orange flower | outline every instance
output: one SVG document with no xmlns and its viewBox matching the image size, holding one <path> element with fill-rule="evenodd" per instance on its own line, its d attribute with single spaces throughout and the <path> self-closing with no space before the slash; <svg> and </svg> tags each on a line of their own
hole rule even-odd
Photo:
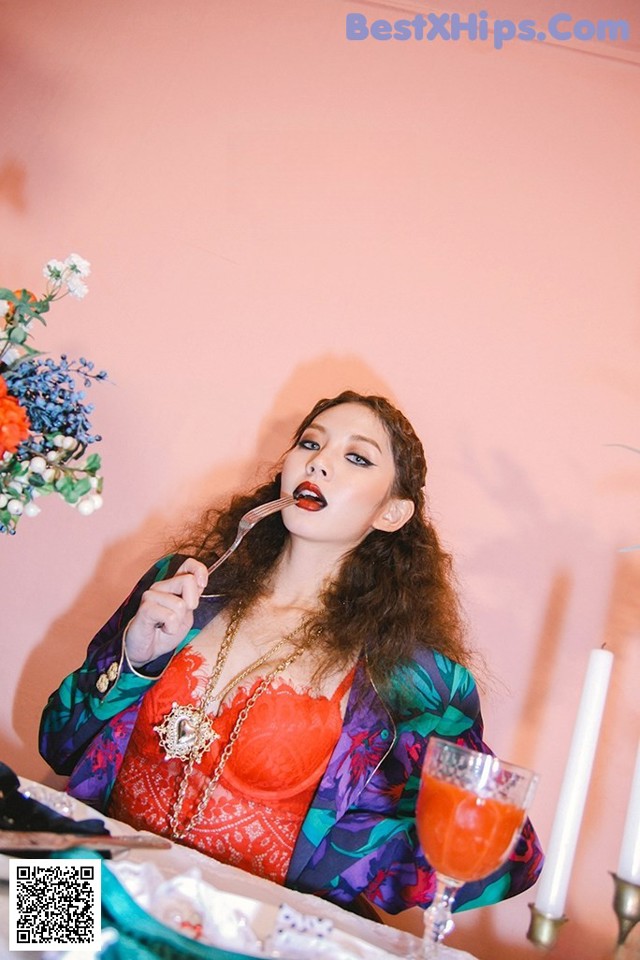
<svg viewBox="0 0 640 960">
<path fill-rule="evenodd" d="M 15 295 L 20 298 L 24 294 L 28 295 L 27 299 L 29 303 L 37 302 L 37 298 L 32 292 L 25 289 L 19 289 L 14 291 Z M 14 303 L 8 303 L 4 318 L 7 322 L 12 318 L 15 312 L 16 306 Z"/>
<path fill-rule="evenodd" d="M 30 425 L 25 409 L 20 405 L 17 399 L 9 394 L 5 380 L 0 375 L 0 459 L 6 451 L 14 453 L 21 442 L 28 437 Z"/>
</svg>

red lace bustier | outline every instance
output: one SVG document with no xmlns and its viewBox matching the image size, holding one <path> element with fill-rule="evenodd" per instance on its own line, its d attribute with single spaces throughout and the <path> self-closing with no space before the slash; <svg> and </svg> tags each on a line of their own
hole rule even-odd
<svg viewBox="0 0 640 960">
<path fill-rule="evenodd" d="M 352 670 L 330 698 L 297 692 L 285 681 L 278 679 L 263 692 L 249 712 L 219 782 L 209 798 L 202 817 L 181 841 L 221 860 L 283 884 L 300 827 L 338 739 L 342 725 L 341 701 L 353 679 Z M 162 677 L 145 695 L 110 801 L 109 815 L 139 828 L 171 837 L 170 819 L 186 765 L 179 759 L 167 760 L 154 727 L 170 712 L 173 703 L 196 704 L 197 672 L 203 676 L 203 658 L 199 652 L 188 646 L 175 657 Z M 191 822 L 239 713 L 260 682 L 258 676 L 248 689 L 238 687 L 232 700 L 222 707 L 213 725 L 220 737 L 194 768 L 189 779 L 180 819 L 181 825 Z"/>
</svg>

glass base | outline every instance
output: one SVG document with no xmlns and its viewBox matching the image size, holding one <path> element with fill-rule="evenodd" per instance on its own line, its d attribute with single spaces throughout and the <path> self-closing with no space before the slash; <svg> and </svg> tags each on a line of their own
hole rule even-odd
<svg viewBox="0 0 640 960">
<path fill-rule="evenodd" d="M 445 938 L 454 928 L 452 909 L 458 890 L 462 884 L 450 878 L 436 874 L 436 889 L 432 903 L 424 913 L 424 934 L 422 946 L 422 960 L 434 960 L 440 955 L 439 946 Z"/>
</svg>

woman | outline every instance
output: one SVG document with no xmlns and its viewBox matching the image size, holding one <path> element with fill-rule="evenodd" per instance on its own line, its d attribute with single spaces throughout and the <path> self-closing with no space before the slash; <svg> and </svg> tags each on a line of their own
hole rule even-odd
<svg viewBox="0 0 640 960">
<path fill-rule="evenodd" d="M 176 839 L 257 874 L 347 905 L 362 896 L 390 913 L 431 902 L 435 881 L 416 838 L 415 811 L 420 769 L 428 737 L 433 733 L 484 751 L 481 713 L 451 579 L 450 563 L 424 513 L 425 460 L 422 446 L 407 419 L 385 399 L 348 392 L 318 403 L 300 425 L 275 477 L 252 495 L 235 498 L 227 511 L 211 511 L 183 550 L 153 567 L 90 645 L 86 661 L 50 698 L 41 725 L 41 752 L 58 773 L 70 774 L 68 791 L 117 818 Z M 464 886 L 456 905 L 475 906 L 516 894 L 534 883 L 543 858 L 529 822 L 510 861 L 485 881 Z M 209 582 L 206 566 L 233 540 L 240 517 L 251 507 L 292 493 L 295 502 L 259 523 Z"/>
</svg>

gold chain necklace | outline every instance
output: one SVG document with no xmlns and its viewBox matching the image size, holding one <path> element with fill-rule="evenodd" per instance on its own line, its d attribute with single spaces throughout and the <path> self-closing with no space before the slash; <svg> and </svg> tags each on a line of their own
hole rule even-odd
<svg viewBox="0 0 640 960">
<path fill-rule="evenodd" d="M 184 827 L 180 827 L 179 821 L 190 777 L 195 766 L 214 741 L 220 738 L 206 714 L 207 706 L 216 699 L 220 704 L 228 692 L 252 672 L 271 658 L 275 652 L 288 643 L 303 629 L 304 623 L 275 644 L 263 655 L 234 677 L 219 694 L 215 695 L 214 691 L 236 635 L 241 617 L 240 606 L 230 620 L 218 653 L 214 667 L 198 706 L 182 705 L 174 702 L 171 710 L 154 729 L 158 734 L 167 759 L 177 758 L 187 763 L 174 805 L 169 817 L 169 823 L 173 836 L 181 840 L 202 819 L 211 794 L 219 782 L 243 725 L 254 704 L 275 678 L 286 669 L 302 654 L 304 647 L 299 647 L 277 665 L 265 676 L 240 712 L 207 786 L 199 802 L 194 815 Z"/>
<path fill-rule="evenodd" d="M 170 818 L 170 825 L 173 836 L 177 839 L 183 839 L 190 830 L 199 823 L 203 816 L 210 797 L 220 780 L 225 766 L 233 751 L 234 746 L 244 722 L 255 703 L 276 676 L 289 667 L 304 652 L 301 646 L 294 651 L 271 671 L 261 682 L 240 712 L 233 727 L 228 742 L 222 751 L 221 755 L 193 816 L 182 829 L 179 825 L 179 819 L 186 792 L 189 778 L 195 764 L 195 759 L 191 760 L 186 768 Z"/>
<path fill-rule="evenodd" d="M 238 607 L 229 622 L 212 671 L 198 706 L 181 704 L 174 701 L 170 711 L 154 729 L 158 734 L 166 759 L 179 759 L 188 764 L 192 759 L 197 763 L 215 740 L 220 739 L 207 715 L 208 707 L 214 699 L 221 702 L 230 690 L 252 672 L 266 662 L 286 643 L 290 641 L 299 628 L 291 634 L 279 641 L 263 655 L 234 677 L 217 696 L 213 693 L 227 659 L 238 629 L 241 617 L 241 607 Z"/>
</svg>

